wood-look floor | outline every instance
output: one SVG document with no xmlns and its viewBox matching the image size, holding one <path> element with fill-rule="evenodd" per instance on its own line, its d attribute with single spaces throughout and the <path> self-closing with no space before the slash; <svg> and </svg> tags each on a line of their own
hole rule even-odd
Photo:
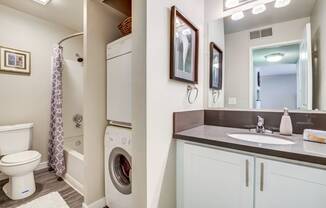
<svg viewBox="0 0 326 208">
<path fill-rule="evenodd" d="M 62 197 L 66 202 L 70 208 L 82 208 L 83 196 L 81 195 L 71 187 L 63 181 L 58 181 L 57 178 L 53 172 L 48 172 L 47 168 L 35 172 L 36 192 L 31 196 L 25 199 L 16 201 L 10 200 L 5 194 L 2 189 L 3 185 L 7 184 L 7 180 L 0 181 L 0 208 L 15 208 L 19 206 L 35 199 L 42 196 L 52 192 L 59 192 Z"/>
</svg>

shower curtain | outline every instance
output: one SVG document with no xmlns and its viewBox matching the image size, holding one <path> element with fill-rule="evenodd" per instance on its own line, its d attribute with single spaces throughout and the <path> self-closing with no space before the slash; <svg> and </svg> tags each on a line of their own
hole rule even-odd
<svg viewBox="0 0 326 208">
<path fill-rule="evenodd" d="M 49 167 L 53 169 L 58 177 L 62 177 L 66 170 L 64 158 L 64 137 L 63 124 L 62 109 L 63 99 L 62 84 L 63 62 L 63 48 L 60 46 L 56 46 L 53 51 L 52 70 L 52 82 L 51 105 L 50 130 L 50 136 L 48 152 L 49 152 Z"/>
</svg>

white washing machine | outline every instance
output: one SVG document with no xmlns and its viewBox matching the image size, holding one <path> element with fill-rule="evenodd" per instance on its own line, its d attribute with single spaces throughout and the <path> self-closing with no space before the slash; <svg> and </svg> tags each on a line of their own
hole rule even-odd
<svg viewBox="0 0 326 208">
<path fill-rule="evenodd" d="M 108 207 L 113 208 L 132 208 L 131 174 L 131 129 L 112 126 L 107 126 L 105 134 L 105 188 L 106 202 Z"/>
</svg>

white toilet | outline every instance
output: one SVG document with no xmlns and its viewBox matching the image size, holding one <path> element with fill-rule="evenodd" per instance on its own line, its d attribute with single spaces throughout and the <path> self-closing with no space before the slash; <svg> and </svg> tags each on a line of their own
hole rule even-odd
<svg viewBox="0 0 326 208">
<path fill-rule="evenodd" d="M 33 123 L 23 124 L 8 126 L 0 126 L 0 156 L 2 156 L 0 163 L 0 171 L 9 177 L 9 181 L 5 186 L 4 184 L 3 190 L 9 198 L 13 200 L 17 200 L 25 198 L 33 194 L 36 188 L 35 183 L 33 171 L 39 164 L 41 159 L 41 154 L 36 151 L 30 151 L 32 139 L 32 131 Z"/>
</svg>

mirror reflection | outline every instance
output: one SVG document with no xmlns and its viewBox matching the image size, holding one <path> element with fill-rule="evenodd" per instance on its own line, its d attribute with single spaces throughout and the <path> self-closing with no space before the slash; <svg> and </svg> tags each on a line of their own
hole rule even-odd
<svg viewBox="0 0 326 208">
<path fill-rule="evenodd" d="M 224 86 L 220 94 L 224 97 L 218 97 L 218 105 L 210 104 L 210 107 L 221 107 L 235 109 L 267 109 L 278 110 L 286 107 L 292 110 L 326 110 L 326 78 L 325 65 L 326 59 L 325 55 L 326 47 L 326 0 L 262 0 L 258 1 L 250 0 L 223 0 L 224 8 L 218 19 L 208 25 L 208 40 L 224 45 L 224 61 L 223 78 Z M 225 34 L 221 37 L 217 34 Z M 208 93 L 214 93 L 214 89 Z"/>
</svg>

